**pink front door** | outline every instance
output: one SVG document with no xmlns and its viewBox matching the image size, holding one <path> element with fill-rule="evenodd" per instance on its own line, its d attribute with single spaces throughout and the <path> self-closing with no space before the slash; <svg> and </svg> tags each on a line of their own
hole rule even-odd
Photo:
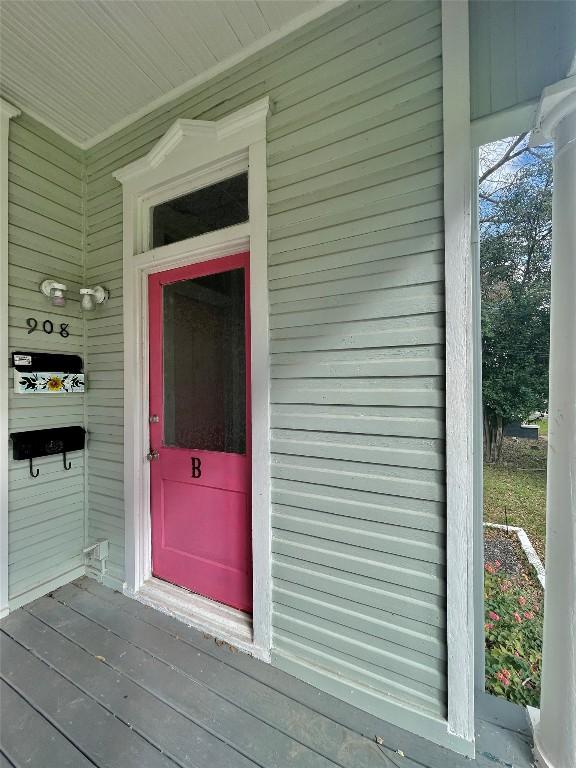
<svg viewBox="0 0 576 768">
<path fill-rule="evenodd" d="M 250 404 L 249 253 L 241 254 L 159 273 L 149 276 L 150 396 L 150 451 L 158 453 L 151 463 L 152 570 L 154 576 L 249 613 L 252 609 Z"/>
</svg>

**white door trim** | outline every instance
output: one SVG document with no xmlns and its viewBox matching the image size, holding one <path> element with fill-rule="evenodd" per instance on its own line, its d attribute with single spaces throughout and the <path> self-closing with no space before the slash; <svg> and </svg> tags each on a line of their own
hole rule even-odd
<svg viewBox="0 0 576 768">
<path fill-rule="evenodd" d="M 148 602 L 155 583 L 151 573 L 150 506 L 149 464 L 144 458 L 149 450 L 148 399 L 148 325 L 147 276 L 152 273 L 250 250 L 250 264 L 252 419 L 252 504 L 253 612 L 251 637 L 247 637 L 239 616 L 235 628 L 230 625 L 230 610 L 218 619 L 219 606 L 189 596 L 188 616 L 168 605 L 167 596 L 156 593 L 157 607 L 165 610 L 269 662 L 271 642 L 271 575 L 269 357 L 267 251 L 266 119 L 269 107 L 266 99 L 216 122 L 178 120 L 146 156 L 113 174 L 123 183 L 124 217 L 123 257 L 124 299 L 124 382 L 125 592 Z M 249 222 L 155 249 L 149 249 L 150 209 L 159 202 L 207 185 L 247 168 L 249 172 Z M 182 589 L 181 597 L 185 602 L 187 593 Z"/>
<path fill-rule="evenodd" d="M 8 144 L 10 119 L 19 115 L 20 111 L 4 100 L 0 98 L 0 618 L 8 614 L 9 587 L 8 558 L 8 465 L 9 458 L 8 421 L 8 358 L 9 354 L 8 339 L 8 192 Z"/>
<path fill-rule="evenodd" d="M 474 604 L 473 581 L 474 545 L 474 468 L 473 461 L 474 385 L 473 374 L 474 352 L 472 287 L 473 283 L 471 228 L 472 159 L 470 117 L 468 1 L 442 0 L 444 176 L 446 343 L 446 466 L 447 488 L 447 629 L 448 664 L 448 732 L 469 743 L 473 755 L 475 734 L 474 723 Z"/>
</svg>

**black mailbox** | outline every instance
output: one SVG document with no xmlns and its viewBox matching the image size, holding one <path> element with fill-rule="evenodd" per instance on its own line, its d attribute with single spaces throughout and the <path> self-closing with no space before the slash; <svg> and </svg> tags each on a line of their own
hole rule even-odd
<svg viewBox="0 0 576 768">
<path fill-rule="evenodd" d="M 53 353 L 23 352 L 14 352 L 12 355 L 12 362 L 13 366 L 17 371 L 27 373 L 31 371 L 54 371 L 70 373 L 81 373 L 83 370 L 83 365 L 82 358 L 77 355 Z"/>
<path fill-rule="evenodd" d="M 68 470 L 72 467 L 66 460 L 66 454 L 71 451 L 85 449 L 85 429 L 80 426 L 73 426 L 14 433 L 10 434 L 13 444 L 13 460 L 30 460 L 30 474 L 34 477 L 38 477 L 39 469 L 34 473 L 32 467 L 32 459 L 39 457 L 63 453 L 64 469 Z"/>
</svg>

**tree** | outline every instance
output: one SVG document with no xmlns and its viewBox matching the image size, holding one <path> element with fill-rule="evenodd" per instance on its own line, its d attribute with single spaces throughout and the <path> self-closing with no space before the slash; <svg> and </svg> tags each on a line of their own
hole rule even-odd
<svg viewBox="0 0 576 768">
<path fill-rule="evenodd" d="M 531 412 L 547 408 L 548 378 L 551 235 L 552 174 L 551 147 L 528 148 L 525 135 L 484 147 L 481 154 L 480 193 L 480 254 L 482 314 L 483 394 L 484 426 L 484 459 L 489 462 L 499 461 L 503 426 L 506 422 L 526 419 Z"/>
</svg>

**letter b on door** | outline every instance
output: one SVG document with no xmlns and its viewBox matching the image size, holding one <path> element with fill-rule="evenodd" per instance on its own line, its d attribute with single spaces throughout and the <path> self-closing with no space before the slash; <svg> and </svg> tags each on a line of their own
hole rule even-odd
<svg viewBox="0 0 576 768">
<path fill-rule="evenodd" d="M 201 460 L 197 457 L 192 457 L 191 462 L 191 470 L 192 470 L 191 474 L 192 478 L 200 478 L 202 473 L 201 468 Z"/>
</svg>

